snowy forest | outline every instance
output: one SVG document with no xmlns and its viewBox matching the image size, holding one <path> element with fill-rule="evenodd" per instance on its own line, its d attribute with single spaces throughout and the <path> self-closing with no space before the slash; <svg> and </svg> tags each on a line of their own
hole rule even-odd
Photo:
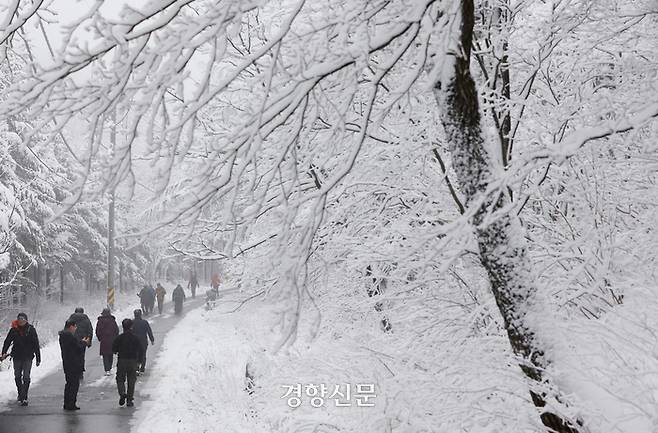
<svg viewBox="0 0 658 433">
<path fill-rule="evenodd" d="M 57 304 L 83 295 L 104 301 L 109 286 L 133 303 L 141 285 L 154 281 L 185 282 L 196 271 L 205 290 L 214 271 L 221 272 L 225 303 L 195 318 L 188 331 L 201 327 L 207 336 L 195 341 L 172 335 L 171 342 L 201 356 L 188 367 L 171 359 L 172 374 L 184 377 L 151 394 L 151 407 L 139 408 L 132 425 L 135 432 L 219 431 L 236 432 L 463 432 L 658 433 L 658 2 L 649 0 L 0 0 L 0 318 L 32 305 Z M 373 384 L 374 406 L 287 405 L 286 387 L 295 384 Z M 158 411 L 171 412 L 155 423 L 150 422 Z M 166 340 L 160 366 L 168 365 Z"/>
</svg>

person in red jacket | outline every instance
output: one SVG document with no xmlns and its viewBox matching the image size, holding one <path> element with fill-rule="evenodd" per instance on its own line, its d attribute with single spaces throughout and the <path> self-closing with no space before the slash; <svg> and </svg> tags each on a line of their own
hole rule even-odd
<svg viewBox="0 0 658 433">
<path fill-rule="evenodd" d="M 38 336 L 34 327 L 28 323 L 27 315 L 21 311 L 18 315 L 16 320 L 12 321 L 11 327 L 4 342 L 0 356 L 0 361 L 4 360 L 8 355 L 8 350 L 11 344 L 12 348 L 11 355 L 13 362 L 15 381 L 18 393 L 18 400 L 22 406 L 28 406 L 28 391 L 31 380 L 30 375 L 33 360 L 36 356 L 36 366 L 39 366 L 41 362 L 41 357 Z"/>
<path fill-rule="evenodd" d="M 104 308 L 101 314 L 98 318 L 96 328 L 96 336 L 100 342 L 100 354 L 103 359 L 104 368 L 106 376 L 110 376 L 113 362 L 113 357 L 112 344 L 114 340 L 119 334 L 119 329 L 114 316 L 111 314 L 111 310 L 108 308 Z"/>
<path fill-rule="evenodd" d="M 214 273 L 212 276 L 211 281 L 211 288 L 216 291 L 219 289 L 220 281 L 220 277 L 218 273 Z"/>
</svg>

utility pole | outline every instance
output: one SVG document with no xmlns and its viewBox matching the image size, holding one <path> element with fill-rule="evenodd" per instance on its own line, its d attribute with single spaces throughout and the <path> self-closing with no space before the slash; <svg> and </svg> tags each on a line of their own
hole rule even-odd
<svg viewBox="0 0 658 433">
<path fill-rule="evenodd" d="M 63 304 L 64 300 L 64 267 L 62 263 L 60 266 L 60 304 Z"/>
<path fill-rule="evenodd" d="M 115 296 L 114 281 L 114 258 L 115 218 L 115 194 L 113 181 L 111 185 L 112 190 L 110 195 L 110 199 L 108 215 L 108 261 L 107 265 L 108 269 L 107 276 L 107 304 L 112 310 L 114 307 Z M 112 152 L 114 152 L 116 145 L 116 113 L 113 109 L 111 120 L 110 136 L 112 147 Z"/>
<path fill-rule="evenodd" d="M 108 269 L 107 280 L 108 284 L 107 301 L 108 306 L 113 309 L 114 307 L 114 234 L 115 204 L 115 197 L 114 192 L 111 192 L 108 217 Z"/>
</svg>

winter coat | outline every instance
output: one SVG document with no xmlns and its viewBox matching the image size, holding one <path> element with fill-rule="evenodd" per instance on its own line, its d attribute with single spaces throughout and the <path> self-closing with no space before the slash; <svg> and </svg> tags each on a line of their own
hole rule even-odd
<svg viewBox="0 0 658 433">
<path fill-rule="evenodd" d="M 146 286 L 140 291 L 139 295 L 141 302 L 145 304 L 149 304 L 154 299 L 155 295 L 155 291 L 152 287 Z"/>
<path fill-rule="evenodd" d="M 77 327 L 75 334 L 78 340 L 80 340 L 85 337 L 90 337 L 89 347 L 91 344 L 91 340 L 94 334 L 93 331 L 93 327 L 89 318 L 85 313 L 73 313 L 69 318 L 70 321 L 74 321 L 76 323 Z"/>
<path fill-rule="evenodd" d="M 156 290 L 156 296 L 159 301 L 163 300 L 167 292 L 166 292 L 165 288 L 161 286 L 157 286 L 155 290 Z"/>
<path fill-rule="evenodd" d="M 65 373 L 81 373 L 84 369 L 84 355 L 86 344 L 75 336 L 74 334 L 65 330 L 59 331 L 59 341 L 63 365 Z"/>
<path fill-rule="evenodd" d="M 133 360 L 139 360 L 143 358 L 142 356 L 144 348 L 138 338 L 131 330 L 122 332 L 122 334 L 115 338 L 112 347 L 112 352 L 118 354 L 118 359 Z"/>
<path fill-rule="evenodd" d="M 96 327 L 96 336 L 100 342 L 100 355 L 112 355 L 113 352 L 112 347 L 113 340 L 119 335 L 119 329 L 114 316 L 110 315 L 106 316 L 100 315 L 98 319 Z"/>
<path fill-rule="evenodd" d="M 138 339 L 145 349 L 148 345 L 148 340 L 150 339 L 152 344 L 154 342 L 154 338 L 149 322 L 141 318 L 136 318 L 133 322 L 132 332 Z"/>
<path fill-rule="evenodd" d="M 11 354 L 12 358 L 23 360 L 32 359 L 36 356 L 37 363 L 40 363 L 41 357 L 38 336 L 34 327 L 28 323 L 23 327 L 18 326 L 18 320 L 14 320 L 4 342 L 1 353 L 6 354 L 9 346 L 13 344 Z"/>
<path fill-rule="evenodd" d="M 185 300 L 185 293 L 183 289 L 179 284 L 174 290 L 172 294 L 172 300 L 175 302 L 181 302 Z"/>
</svg>

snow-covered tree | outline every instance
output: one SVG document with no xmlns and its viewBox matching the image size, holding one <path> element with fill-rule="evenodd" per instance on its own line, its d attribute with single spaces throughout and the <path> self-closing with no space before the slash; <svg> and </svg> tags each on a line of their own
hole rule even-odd
<svg viewBox="0 0 658 433">
<path fill-rule="evenodd" d="M 580 169 L 561 175 L 587 143 L 630 132 L 644 141 L 654 133 L 658 106 L 655 96 L 655 42 L 649 22 L 656 19 L 650 2 L 553 1 L 535 5 L 530 2 L 453 0 L 351 1 L 167 1 L 150 1 L 112 13 L 96 3 L 69 26 L 52 62 L 36 62 L 34 73 L 12 86 L 0 114 L 7 116 L 29 111 L 40 119 L 34 130 L 53 138 L 82 117 L 89 122 L 88 145 L 79 158 L 83 178 L 100 191 L 125 186 L 134 189 L 148 170 L 155 196 L 147 209 L 157 222 L 141 231 L 144 235 L 164 227 L 178 240 L 177 249 L 207 257 L 236 257 L 259 248 L 267 248 L 268 276 L 259 289 L 286 304 L 282 344 L 291 344 L 297 335 L 304 303 L 321 274 L 322 258 L 340 262 L 351 254 L 358 259 L 343 268 L 380 288 L 360 291 L 395 330 L 394 317 L 382 300 L 384 280 L 424 289 L 418 279 L 431 287 L 434 275 L 457 271 L 470 258 L 477 257 L 484 272 L 473 274 L 488 283 L 506 335 L 530 387 L 530 394 L 545 427 L 562 433 L 587 430 L 552 375 L 550 333 L 544 314 L 550 302 L 536 278 L 541 220 L 554 217 L 572 228 L 570 220 L 591 213 L 597 220 L 608 214 L 593 201 L 564 210 Z M 38 19 L 38 7 L 15 4 L 0 30 L 3 53 L 24 23 Z M 125 137 L 108 152 L 104 145 L 108 118 L 120 112 Z M 618 48 L 627 51 L 629 34 L 641 52 L 618 55 Z M 554 208 L 545 213 L 540 207 L 550 201 Z M 536 199 L 537 194 L 553 194 L 550 200 Z M 379 166 L 406 170 L 378 172 Z M 645 206 L 640 212 L 645 220 L 651 211 Z"/>
</svg>

